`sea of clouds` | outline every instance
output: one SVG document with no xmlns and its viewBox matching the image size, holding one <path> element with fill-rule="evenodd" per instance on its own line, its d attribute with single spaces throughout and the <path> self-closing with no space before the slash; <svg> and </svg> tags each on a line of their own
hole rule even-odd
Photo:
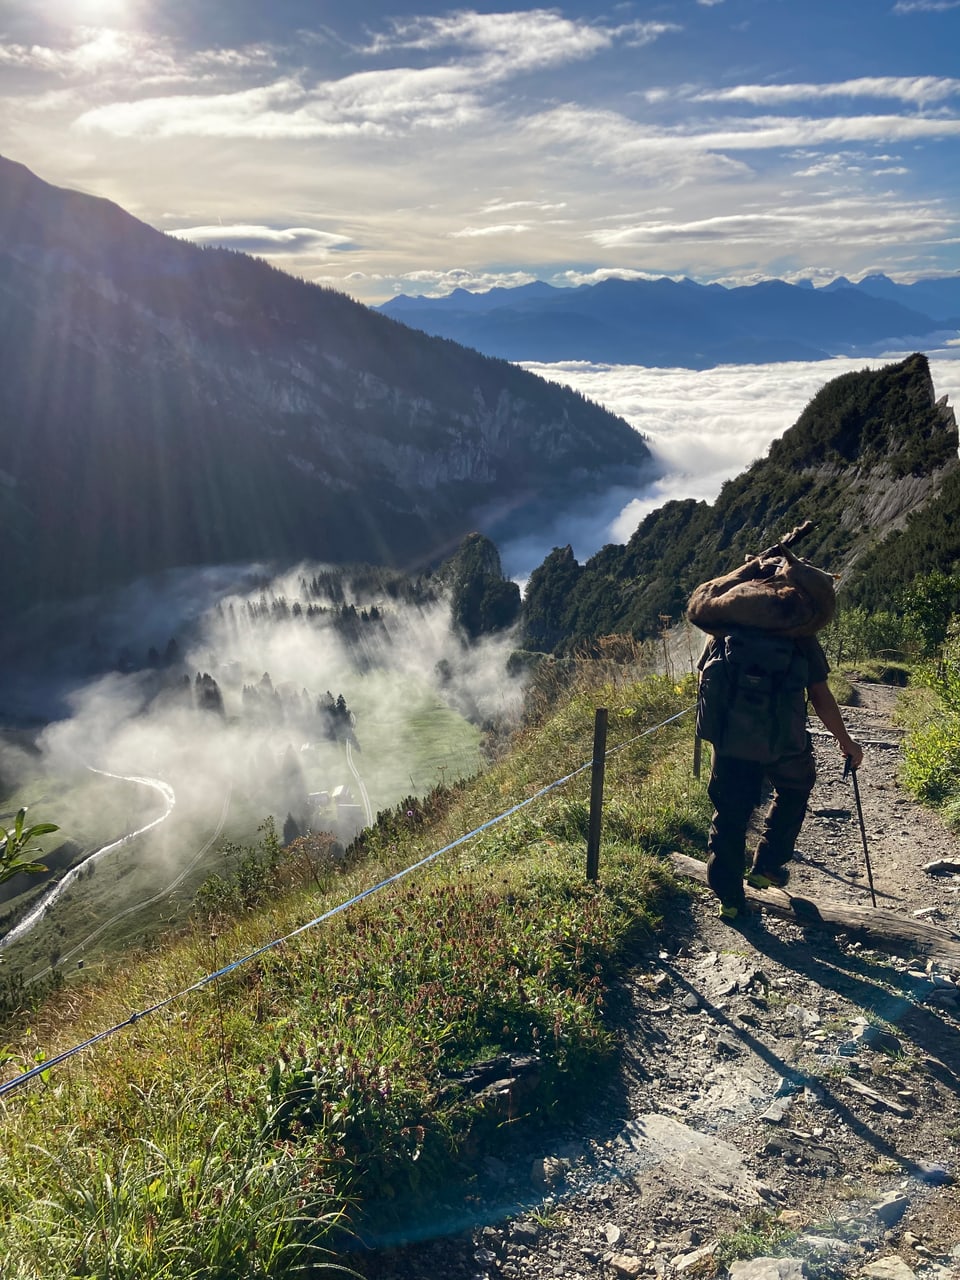
<svg viewBox="0 0 960 1280">
<path fill-rule="evenodd" d="M 805 407 L 825 383 L 847 372 L 883 366 L 910 353 L 896 352 L 866 359 L 834 358 L 825 361 L 723 366 L 704 371 L 576 362 L 525 365 L 539 376 L 571 386 L 623 418 L 646 436 L 661 476 L 637 495 L 617 490 L 572 512 L 561 513 L 549 528 L 502 548 L 506 571 L 522 581 L 553 546 L 570 544 L 581 562 L 607 543 L 625 543 L 645 515 L 672 498 L 715 499 L 722 484 L 764 455 L 770 443 L 794 424 Z M 960 405 L 960 344 L 928 353 L 937 396 L 946 394 L 952 406 Z"/>
</svg>

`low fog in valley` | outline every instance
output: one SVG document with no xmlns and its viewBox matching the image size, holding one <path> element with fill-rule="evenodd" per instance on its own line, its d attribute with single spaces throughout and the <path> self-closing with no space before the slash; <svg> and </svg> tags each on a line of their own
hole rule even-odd
<svg viewBox="0 0 960 1280">
<path fill-rule="evenodd" d="M 228 590 L 228 570 L 184 572 L 67 611 L 58 630 L 70 639 L 52 667 L 42 706 L 59 701 L 62 711 L 34 734 L 9 735 L 0 762 L 6 792 L 30 807 L 31 820 L 57 821 L 62 831 L 46 840 L 52 872 L 84 859 L 83 868 L 49 900 L 34 878 L 19 877 L 7 885 L 5 946 L 32 939 L 35 916 L 48 930 L 69 916 L 68 942 L 122 909 L 172 889 L 191 890 L 218 865 L 216 846 L 227 838 L 248 842 L 269 814 L 279 834 L 329 829 L 343 845 L 382 809 L 473 772 L 481 765 L 481 727 L 516 716 L 521 686 L 505 670 L 513 639 L 507 634 L 467 647 L 451 625 L 449 601 L 426 582 L 422 602 L 403 601 L 389 591 L 351 590 L 349 573 L 330 589 L 323 570 L 306 565 L 268 583 L 249 570 L 231 575 L 241 583 Z M 83 677 L 82 670 L 98 661 L 115 668 Z M 42 688 L 37 670 L 20 691 Z"/>
</svg>

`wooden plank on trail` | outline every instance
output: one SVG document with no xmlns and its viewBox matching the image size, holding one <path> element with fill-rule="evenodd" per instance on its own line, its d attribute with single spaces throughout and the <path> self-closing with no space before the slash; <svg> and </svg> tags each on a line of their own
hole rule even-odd
<svg viewBox="0 0 960 1280">
<path fill-rule="evenodd" d="M 907 1118 L 912 1114 L 910 1109 L 897 1102 L 892 1101 L 850 1075 L 842 1078 L 842 1083 L 855 1092 L 879 1106 L 884 1107 L 900 1117 Z"/>
<path fill-rule="evenodd" d="M 933 958 L 960 966 L 960 935 L 915 919 L 900 916 L 889 910 L 798 896 L 776 888 L 757 890 L 745 884 L 746 899 L 780 917 L 806 926 L 815 925 L 831 932 L 848 934 L 879 949 Z M 706 864 L 679 853 L 671 853 L 670 860 L 678 873 L 706 884 Z"/>
</svg>

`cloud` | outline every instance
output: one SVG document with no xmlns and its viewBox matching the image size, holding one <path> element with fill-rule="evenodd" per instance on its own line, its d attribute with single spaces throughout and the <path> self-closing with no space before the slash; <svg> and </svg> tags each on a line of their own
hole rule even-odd
<svg viewBox="0 0 960 1280">
<path fill-rule="evenodd" d="M 618 112 L 584 107 L 575 103 L 565 103 L 525 119 L 518 128 L 527 144 L 536 151 L 548 145 L 564 147 L 568 162 L 575 159 L 597 170 L 609 169 L 648 175 L 662 184 L 677 185 L 694 178 L 701 183 L 746 174 L 746 166 L 711 147 L 695 130 L 687 133 L 681 128 L 670 130 L 639 123 Z"/>
<path fill-rule="evenodd" d="M 793 176 L 799 178 L 817 178 L 825 176 L 833 177 L 866 173 L 872 176 L 904 176 L 912 171 L 899 162 L 901 157 L 885 154 L 874 154 L 861 150 L 847 150 L 823 153 L 807 149 L 795 153 L 798 160 L 807 162 L 804 167 L 793 170 Z"/>
<path fill-rule="evenodd" d="M 441 291 L 446 270 L 462 268 L 487 287 L 507 278 L 590 279 L 592 272 L 656 267 L 652 274 L 696 276 L 768 267 L 772 276 L 822 257 L 807 245 L 777 244 L 777 233 L 804 232 L 804 220 L 779 221 L 788 205 L 806 209 L 839 190 L 865 193 L 864 208 L 838 225 L 840 237 L 865 229 L 871 243 L 891 245 L 889 268 L 905 260 L 891 237 L 903 224 L 905 246 L 938 233 L 938 219 L 951 207 L 949 154 L 960 131 L 959 80 L 937 75 L 876 75 L 813 85 L 797 72 L 788 84 L 768 84 L 760 62 L 731 87 L 727 78 L 694 82 L 692 61 L 677 70 L 687 83 L 672 86 L 658 51 L 674 45 L 675 24 L 618 21 L 631 9 L 621 4 L 590 16 L 546 2 L 526 11 L 487 14 L 460 8 L 379 25 L 362 43 L 315 29 L 285 44 L 254 40 L 235 48 L 190 50 L 182 38 L 156 38 L 150 51 L 136 32 L 37 39 L 0 47 L 29 66 L 0 65 L 6 99 L 0 150 L 21 156 L 52 180 L 110 197 L 152 223 L 188 229 L 241 222 L 268 232 L 232 233 L 236 245 L 270 253 L 275 227 L 301 234 L 316 223 L 349 235 L 356 248 L 340 269 L 325 246 L 306 237 L 281 247 L 302 274 L 353 289 L 363 302 L 384 300 L 374 284 L 432 268 Z M 892 190 L 914 184 L 925 193 L 910 206 L 900 200 L 888 229 L 874 224 L 890 215 Z M 837 243 L 835 266 L 850 273 L 862 262 L 854 242 Z M 705 215 L 768 215 L 770 221 L 707 226 Z M 709 15 L 687 3 L 690 26 Z M 633 58 L 627 45 L 647 42 L 648 50 Z M 813 244 L 827 246 L 808 215 Z M 99 58 L 95 74 L 75 69 Z M 656 88 L 658 66 L 668 87 Z"/>
<path fill-rule="evenodd" d="M 684 242 L 760 243 L 774 245 L 800 240 L 833 244 L 839 241 L 879 244 L 943 237 L 956 222 L 955 215 L 935 208 L 893 204 L 874 206 L 866 202 L 836 200 L 760 211 L 672 221 L 650 222 L 619 228 L 602 229 L 590 233 L 590 238 L 605 248 Z"/>
<path fill-rule="evenodd" d="M 519 199 L 515 200 L 493 200 L 486 203 L 481 211 L 485 213 L 502 212 L 523 208 L 546 212 L 559 211 L 567 208 L 567 202 L 550 203 L 534 200 Z"/>
<path fill-rule="evenodd" d="M 723 482 L 739 473 L 767 451 L 769 444 L 795 422 L 807 403 L 826 382 L 842 374 L 885 364 L 908 353 L 896 353 L 873 360 L 837 358 L 819 362 L 726 366 L 704 371 L 597 365 L 580 362 L 525 366 L 540 375 L 573 387 L 622 417 L 643 434 L 665 475 L 642 493 L 625 502 L 610 518 L 606 530 L 574 542 L 574 551 L 581 560 L 594 553 L 604 541 L 625 542 L 644 516 L 673 497 L 714 501 Z M 936 395 L 947 394 L 954 405 L 960 405 L 960 351 L 929 352 Z M 543 555 L 557 542 L 543 542 Z"/>
<path fill-rule="evenodd" d="M 431 51 L 452 45 L 458 52 L 449 61 L 426 67 L 396 67 L 365 71 L 313 84 L 300 74 L 289 73 L 271 83 L 233 92 L 176 94 L 102 104 L 82 114 L 75 123 L 81 130 L 94 130 L 123 136 L 301 139 L 353 136 L 396 137 L 418 130 L 454 130 L 482 119 L 497 85 L 523 73 L 559 66 L 593 56 L 620 41 L 629 44 L 647 43 L 673 28 L 670 24 L 634 23 L 613 27 L 571 21 L 548 9 L 522 13 L 482 14 L 465 11 L 446 16 L 395 22 L 388 33 L 378 36 L 361 52 L 378 56 L 398 49 Z"/>
<path fill-rule="evenodd" d="M 427 269 L 386 276 L 352 272 L 346 280 L 372 280 L 388 284 L 393 294 L 410 293 L 412 285 L 418 293 L 430 297 L 442 297 L 459 288 L 478 293 L 486 292 L 495 287 L 513 288 L 534 282 L 538 277 L 531 272 L 522 270 L 506 272 L 453 268 L 449 269 Z"/>
<path fill-rule="evenodd" d="M 532 229 L 528 224 L 518 223 L 516 224 L 498 224 L 485 227 L 468 227 L 448 233 L 451 238 L 469 238 L 486 237 L 500 235 L 515 235 L 525 233 Z"/>
<path fill-rule="evenodd" d="M 201 226 L 170 229 L 169 234 L 201 245 L 226 247 L 256 255 L 265 256 L 345 249 L 352 245 L 349 237 L 312 228 L 297 227 L 285 228 L 273 228 L 255 225 L 236 224 L 232 225 Z"/>
<path fill-rule="evenodd" d="M 913 141 L 960 136 L 960 116 L 871 115 L 810 117 L 767 116 L 726 118 L 723 123 L 691 121 L 671 127 L 654 126 L 634 121 L 618 112 L 592 110 L 569 102 L 540 114 L 526 122 L 525 128 L 530 137 L 549 137 L 604 162 L 627 167 L 632 164 L 658 165 L 657 172 L 669 175 L 672 169 L 684 169 L 702 182 L 705 165 L 714 165 L 718 172 L 737 164 L 726 152 L 808 147 L 831 143 Z"/>
<path fill-rule="evenodd" d="M 364 52 L 377 54 L 398 49 L 434 50 L 452 47 L 479 57 L 486 74 L 500 77 L 589 58 L 622 40 L 633 46 L 648 44 L 663 35 L 681 29 L 673 23 L 639 22 L 610 26 L 568 19 L 555 10 L 535 9 L 529 11 L 486 14 L 466 10 L 447 15 L 394 20 L 389 31 L 376 36 Z"/>
<path fill-rule="evenodd" d="M 832 177 L 844 174 L 854 174 L 862 172 L 867 158 L 864 153 L 846 151 L 842 152 L 823 154 L 803 168 L 794 170 L 794 176 L 800 178 L 818 178 L 826 175 Z"/>
<path fill-rule="evenodd" d="M 36 44 L 0 43 L 0 65 L 55 75 L 64 79 L 85 80 L 97 76 L 102 89 L 105 77 L 108 83 L 128 85 L 203 81 L 215 75 L 275 66 L 275 52 L 267 46 L 252 46 L 236 49 L 206 49 L 180 56 L 172 42 L 148 34 L 105 27 L 78 27 L 71 32 L 69 41 L 60 47 Z"/>
<path fill-rule="evenodd" d="M 610 267 L 611 268 L 597 268 L 590 271 L 583 271 L 572 269 L 561 272 L 561 278 L 572 286 L 589 285 L 611 279 L 634 280 L 646 280 L 651 281 L 661 279 L 668 273 L 660 272 L 649 272 L 635 269 Z"/>
<path fill-rule="evenodd" d="M 936 13 L 943 12 L 960 7 L 960 0 L 898 0 L 893 7 L 892 12 L 899 15 L 904 15 L 919 12 L 931 12 Z"/>
<path fill-rule="evenodd" d="M 931 101 L 940 101 L 960 95 L 960 80 L 947 77 L 920 76 L 906 77 L 883 76 L 879 77 L 862 77 L 844 81 L 818 84 L 812 83 L 741 85 L 723 89 L 698 91 L 690 95 L 694 102 L 745 102 L 763 106 L 795 101 L 821 100 L 837 97 L 895 98 L 918 106 Z"/>
<path fill-rule="evenodd" d="M 175 67 L 166 50 L 154 47 L 152 42 L 132 33 L 109 29 L 80 28 L 72 45 L 62 48 L 40 45 L 0 44 L 0 65 L 50 72 L 63 76 L 88 75 L 135 62 L 139 70 L 149 75 L 170 74 Z"/>
<path fill-rule="evenodd" d="M 396 136 L 419 129 L 453 129 L 481 116 L 480 101 L 449 68 L 431 68 L 420 71 L 364 73 L 308 89 L 297 76 L 284 77 L 270 84 L 223 94 L 182 94 L 106 104 L 83 113 L 73 124 L 80 131 L 101 131 L 121 137 L 205 137 L 294 140 Z"/>
</svg>

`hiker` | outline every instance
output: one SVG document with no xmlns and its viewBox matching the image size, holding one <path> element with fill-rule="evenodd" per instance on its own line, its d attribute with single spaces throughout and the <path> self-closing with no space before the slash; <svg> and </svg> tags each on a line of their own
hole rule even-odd
<svg viewBox="0 0 960 1280">
<path fill-rule="evenodd" d="M 829 665 L 815 634 L 835 616 L 834 578 L 793 555 L 786 545 L 810 529 L 809 521 L 768 551 L 749 559 L 733 572 L 700 585 L 690 597 L 687 613 L 693 623 L 711 634 L 698 664 L 697 735 L 713 744 L 713 761 L 708 793 L 715 809 L 708 839 L 707 882 L 720 901 L 720 917 L 734 921 L 746 908 L 744 885 L 746 832 L 753 812 L 761 800 L 764 780 L 772 786 L 773 796 L 746 879 L 754 888 L 783 887 L 817 773 L 807 724 L 807 700 L 855 770 L 863 761 L 863 749 L 851 738 L 827 681 Z"/>
<path fill-rule="evenodd" d="M 835 699 L 827 683 L 829 667 L 822 648 L 814 636 L 790 640 L 797 653 L 797 668 L 806 667 L 807 677 L 800 687 L 787 692 L 776 712 L 785 722 L 785 751 L 776 758 L 763 762 L 715 748 L 708 792 L 715 809 L 708 839 L 707 883 L 719 899 L 721 917 L 734 921 L 746 908 L 743 882 L 746 853 L 746 833 L 753 811 L 760 802 L 765 779 L 774 791 L 746 880 L 753 888 L 784 887 L 789 875 L 786 864 L 791 860 L 817 774 L 810 736 L 806 730 L 807 698 L 826 729 L 832 734 L 843 757 L 850 757 L 853 769 L 859 768 L 863 759 L 862 747 L 850 737 Z M 716 661 L 726 639 L 710 638 L 701 659 L 701 670 L 712 660 Z M 753 731 L 759 736 L 763 730 L 758 724 Z M 738 749 L 729 739 L 725 745 Z"/>
</svg>

